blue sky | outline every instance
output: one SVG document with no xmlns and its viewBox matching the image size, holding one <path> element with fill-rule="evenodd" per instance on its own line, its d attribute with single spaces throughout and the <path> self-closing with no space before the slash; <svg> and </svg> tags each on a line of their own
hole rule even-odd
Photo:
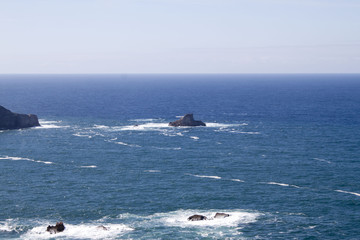
<svg viewBox="0 0 360 240">
<path fill-rule="evenodd" d="M 360 73 L 360 0 L 355 0 L 124 0 L 0 0 L 0 73 Z"/>
</svg>

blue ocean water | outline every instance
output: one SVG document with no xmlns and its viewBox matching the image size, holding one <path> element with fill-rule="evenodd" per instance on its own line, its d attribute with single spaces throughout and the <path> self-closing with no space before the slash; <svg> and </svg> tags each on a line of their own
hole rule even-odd
<svg viewBox="0 0 360 240">
<path fill-rule="evenodd" d="M 0 239 L 360 239 L 360 75 L 0 75 L 0 104 L 14 112 L 38 114 L 42 127 L 0 132 Z M 207 127 L 185 128 L 167 127 L 167 123 L 187 113 L 194 113 L 194 118 L 205 122 Z M 186 221 L 190 215 L 201 214 L 211 218 L 217 212 L 229 213 L 231 217 L 197 222 Z M 64 232 L 52 235 L 45 231 L 48 225 L 53 225 L 58 221 L 63 221 L 66 228 Z M 102 230 L 101 225 L 109 230 Z"/>
</svg>

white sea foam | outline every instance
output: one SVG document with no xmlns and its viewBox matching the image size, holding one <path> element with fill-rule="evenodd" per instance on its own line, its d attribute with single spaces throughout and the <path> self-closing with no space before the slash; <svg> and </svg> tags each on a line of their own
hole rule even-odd
<svg viewBox="0 0 360 240">
<path fill-rule="evenodd" d="M 158 121 L 162 119 L 158 119 L 149 118 L 145 119 L 132 119 L 128 121 L 142 122 L 149 122 Z"/>
<path fill-rule="evenodd" d="M 43 161 L 26 158 L 18 157 L 2 156 L 4 157 L 0 157 L 0 160 L 5 160 L 20 161 L 27 161 L 39 163 L 48 164 L 53 164 L 53 162 L 47 161 Z"/>
<path fill-rule="evenodd" d="M 244 180 L 238 179 L 231 179 L 231 181 L 240 182 L 246 182 Z"/>
<path fill-rule="evenodd" d="M 360 193 L 352 192 L 341 190 L 334 190 L 337 192 L 349 194 L 355 195 L 360 197 Z"/>
<path fill-rule="evenodd" d="M 180 147 L 154 147 L 155 149 L 164 150 L 178 150 L 176 151 L 183 149 Z"/>
<path fill-rule="evenodd" d="M 92 136 L 85 134 L 80 133 L 76 133 L 71 135 L 74 135 L 72 136 L 83 137 L 88 138 L 92 138 Z"/>
<path fill-rule="evenodd" d="M 313 160 L 324 162 L 329 163 L 327 164 L 331 164 L 331 162 L 327 160 L 320 158 L 313 158 Z"/>
<path fill-rule="evenodd" d="M 144 170 L 144 172 L 154 173 L 158 173 L 162 171 L 158 170 Z"/>
<path fill-rule="evenodd" d="M 228 131 L 231 133 L 243 134 L 256 135 L 260 134 L 260 132 L 249 132 L 234 130 Z"/>
<path fill-rule="evenodd" d="M 122 146 L 136 147 L 140 147 L 142 146 L 134 144 L 130 144 L 123 142 L 114 142 L 115 144 L 124 145 Z"/>
<path fill-rule="evenodd" d="M 190 136 L 191 139 L 198 140 L 199 138 L 200 137 L 194 136 Z"/>
<path fill-rule="evenodd" d="M 110 127 L 109 126 L 101 125 L 96 125 L 95 123 L 94 128 L 97 129 L 109 129 Z"/>
<path fill-rule="evenodd" d="M 0 231 L 7 232 L 11 232 L 16 230 L 14 229 L 16 229 L 14 225 L 11 224 L 11 219 L 8 220 L 0 222 Z"/>
<path fill-rule="evenodd" d="M 52 239 L 57 238 L 64 239 L 113 239 L 117 238 L 127 232 L 134 230 L 134 229 L 123 224 L 104 224 L 100 225 L 95 223 L 93 224 L 78 224 L 80 225 L 66 224 L 65 222 L 65 230 L 55 235 L 50 233 L 46 231 L 46 225 L 37 226 L 30 230 L 26 233 L 21 236 L 22 239 Z M 106 230 L 102 227 L 100 226 L 105 226 Z"/>
<path fill-rule="evenodd" d="M 289 187 L 301 188 L 301 187 L 294 185 L 284 183 L 270 182 L 265 182 L 265 184 L 276 185 L 280 186 Z"/>
<path fill-rule="evenodd" d="M 252 212 L 248 212 L 243 210 L 227 210 L 221 209 L 223 210 L 180 210 L 172 212 L 166 213 L 158 213 L 150 217 L 154 219 L 159 219 L 167 226 L 184 228 L 185 227 L 201 227 L 199 228 L 208 227 L 238 227 L 239 224 L 246 224 L 255 222 L 256 220 L 261 214 Z M 197 221 L 188 221 L 188 217 L 195 214 L 199 214 L 207 217 L 209 220 Z M 230 216 L 226 218 L 220 219 L 215 219 L 213 218 L 217 212 L 223 212 L 229 214 Z"/>
<path fill-rule="evenodd" d="M 82 168 L 97 168 L 97 166 L 95 165 L 87 165 L 89 166 L 85 165 L 83 166 L 79 166 Z"/>
<path fill-rule="evenodd" d="M 66 125 L 59 125 L 63 122 L 61 121 L 49 121 L 42 119 L 39 120 L 40 126 L 39 126 L 35 128 L 42 129 L 52 129 L 63 128 L 67 128 L 71 126 Z"/>
<path fill-rule="evenodd" d="M 132 125 L 125 126 L 119 127 L 120 132 L 121 131 L 156 131 L 168 128 L 170 128 L 170 126 L 168 126 L 168 123 L 144 123 L 146 124 Z"/>
<path fill-rule="evenodd" d="M 186 174 L 188 175 L 200 178 L 204 178 L 217 179 L 221 179 L 221 177 L 217 176 L 202 175 Z"/>
<path fill-rule="evenodd" d="M 233 124 L 217 123 L 205 123 L 207 127 L 218 128 L 227 128 L 232 127 L 245 126 L 249 125 L 247 123 Z"/>
</svg>

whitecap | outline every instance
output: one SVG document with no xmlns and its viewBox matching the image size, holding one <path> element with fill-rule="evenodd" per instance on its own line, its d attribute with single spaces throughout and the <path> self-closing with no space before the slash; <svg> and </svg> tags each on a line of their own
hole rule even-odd
<svg viewBox="0 0 360 240">
<path fill-rule="evenodd" d="M 301 188 L 301 187 L 294 185 L 284 183 L 272 182 L 265 182 L 265 184 L 276 185 L 280 186 L 289 187 Z"/>
<path fill-rule="evenodd" d="M 80 133 L 71 134 L 74 136 L 81 137 L 92 138 L 92 136 L 85 134 Z"/>
<path fill-rule="evenodd" d="M 327 164 L 331 164 L 331 162 L 327 160 L 320 158 L 313 158 L 313 160 L 324 162 L 329 163 Z"/>
<path fill-rule="evenodd" d="M 162 119 L 147 118 L 145 119 L 132 119 L 128 121 L 143 122 L 149 122 L 158 121 Z"/>
<path fill-rule="evenodd" d="M 244 180 L 238 179 L 231 179 L 231 181 L 240 182 L 246 182 Z"/>
<path fill-rule="evenodd" d="M 223 179 L 221 177 L 217 176 L 202 175 L 186 174 L 188 175 L 200 178 L 204 178 L 217 179 Z"/>
<path fill-rule="evenodd" d="M 243 134 L 256 135 L 260 134 L 260 132 L 248 132 L 233 130 L 229 131 L 231 133 Z"/>
<path fill-rule="evenodd" d="M 85 166 L 80 166 L 80 168 L 97 168 L 97 166 L 95 165 L 83 165 Z"/>
<path fill-rule="evenodd" d="M 123 142 L 114 142 L 115 144 L 124 145 L 122 146 L 136 147 L 140 147 L 142 146 L 134 144 L 130 144 Z"/>
<path fill-rule="evenodd" d="M 183 148 L 179 147 L 154 147 L 155 149 L 164 150 L 180 150 Z"/>
<path fill-rule="evenodd" d="M 154 173 L 158 173 L 162 171 L 158 170 L 144 170 L 144 172 Z"/>
<path fill-rule="evenodd" d="M 130 231 L 133 231 L 134 229 L 130 227 L 123 224 L 108 224 L 98 225 L 93 223 L 91 224 L 78 224 L 80 225 L 66 224 L 65 222 L 65 230 L 55 235 L 45 231 L 46 225 L 39 226 L 35 227 L 27 232 L 20 237 L 26 239 L 53 239 L 54 237 L 58 238 L 75 239 L 114 239 Z M 103 225 L 106 229 L 102 228 Z"/>
<path fill-rule="evenodd" d="M 200 137 L 194 136 L 190 136 L 191 139 L 198 140 L 199 138 Z"/>
<path fill-rule="evenodd" d="M 337 192 L 349 194 L 356 195 L 356 196 L 360 196 L 360 193 L 352 192 L 341 190 L 334 190 Z"/>
<path fill-rule="evenodd" d="M 94 128 L 97 129 L 107 129 L 111 127 L 103 125 L 98 125 L 94 124 Z"/>
<path fill-rule="evenodd" d="M 5 157 L 0 157 L 0 160 L 5 160 L 20 161 L 27 161 L 40 163 L 47 164 L 53 164 L 53 162 L 47 161 L 43 161 L 31 159 L 27 158 L 17 157 L 3 156 Z"/>
</svg>

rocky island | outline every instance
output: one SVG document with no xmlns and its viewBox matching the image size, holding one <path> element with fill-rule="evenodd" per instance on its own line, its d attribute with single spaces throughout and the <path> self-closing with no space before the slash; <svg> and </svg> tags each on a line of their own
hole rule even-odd
<svg viewBox="0 0 360 240">
<path fill-rule="evenodd" d="M 40 126 L 37 115 L 31 114 L 24 114 L 14 113 L 0 105 L 0 130 L 7 130 L 16 129 L 27 128 L 31 127 Z"/>
<path fill-rule="evenodd" d="M 205 122 L 199 121 L 194 120 L 193 115 L 194 114 L 186 114 L 178 120 L 173 122 L 171 122 L 170 121 L 169 126 L 179 127 L 177 126 L 206 126 Z"/>
</svg>

